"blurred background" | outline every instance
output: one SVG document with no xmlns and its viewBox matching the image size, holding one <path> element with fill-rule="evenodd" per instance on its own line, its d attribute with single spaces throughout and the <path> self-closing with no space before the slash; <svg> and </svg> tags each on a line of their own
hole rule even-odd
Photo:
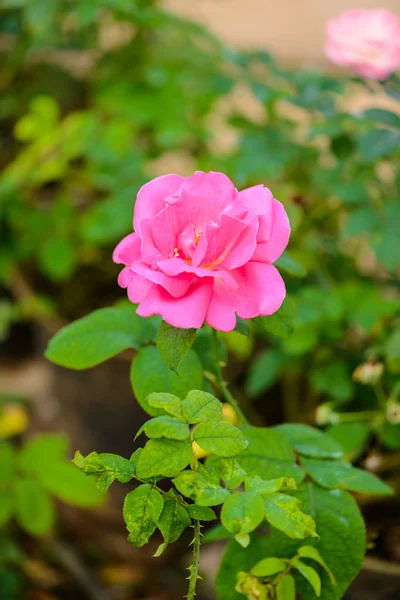
<svg viewBox="0 0 400 600">
<path fill-rule="evenodd" d="M 76 450 L 132 454 L 132 437 L 146 417 L 134 399 L 129 377 L 130 352 L 86 372 L 75 372 L 53 366 L 42 357 L 49 338 L 64 325 L 101 307 L 125 302 L 110 255 L 117 242 L 130 231 L 135 193 L 149 178 L 172 171 L 187 176 L 196 169 L 226 172 L 239 189 L 261 183 L 270 187 L 289 213 L 293 232 L 288 252 L 278 263 L 287 284 L 288 299 L 268 328 L 253 324 L 248 338 L 235 332 L 222 336 L 229 363 L 226 375 L 253 423 L 271 425 L 289 420 L 322 427 L 343 445 L 347 459 L 381 476 L 399 492 L 400 484 L 400 166 L 400 79 L 394 74 L 384 83 L 363 80 L 330 64 L 323 53 L 325 22 L 346 8 L 378 6 L 371 0 L 281 0 L 277 3 L 255 0 L 1 0 L 0 11 L 0 385 L 0 599 L 176 600 L 184 594 L 188 538 L 182 539 L 157 560 L 150 557 L 160 540 L 139 551 L 129 545 L 120 512 L 125 490 L 116 485 L 105 503 L 88 480 L 68 461 Z M 369 547 L 365 568 L 346 596 L 347 600 L 396 600 L 400 594 L 400 506 L 398 495 L 384 500 L 358 498 L 367 523 Z M 209 543 L 203 547 L 200 600 L 214 599 L 213 581 L 224 546 Z M 196 340 L 195 349 L 205 371 L 211 369 L 206 332 Z M 53 473 L 42 481 L 41 456 L 55 459 Z M 400 15 L 399 0 L 378 3 Z M 17 476 L 18 496 L 15 507 L 9 489 Z"/>
</svg>

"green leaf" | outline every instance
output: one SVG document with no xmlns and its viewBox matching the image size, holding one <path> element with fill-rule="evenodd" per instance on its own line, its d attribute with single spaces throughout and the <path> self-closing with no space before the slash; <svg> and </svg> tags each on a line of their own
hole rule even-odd
<svg viewBox="0 0 400 600">
<path fill-rule="evenodd" d="M 40 246 L 38 255 L 40 268 L 44 274 L 52 280 L 58 283 L 62 282 L 72 276 L 75 267 L 77 259 L 76 247 L 72 240 L 65 237 L 53 236 L 55 237 L 47 237 Z"/>
<path fill-rule="evenodd" d="M 369 207 L 365 208 L 358 208 L 350 213 L 349 217 L 342 229 L 341 234 L 343 238 L 352 237 L 367 232 L 374 232 L 379 226 L 379 216 Z"/>
<path fill-rule="evenodd" d="M 42 467 L 42 471 L 37 473 L 40 481 L 47 490 L 61 500 L 72 505 L 87 508 L 95 507 L 104 502 L 104 496 L 96 486 L 95 482 L 84 475 L 74 464 L 66 462 L 54 463 L 45 464 Z"/>
<path fill-rule="evenodd" d="M 215 468 L 218 472 L 220 477 L 224 482 L 227 488 L 233 489 L 238 487 L 244 480 L 246 473 L 235 459 L 231 458 L 224 458 L 212 455 L 207 458 L 207 465 Z"/>
<path fill-rule="evenodd" d="M 15 507 L 14 497 L 13 496 L 12 489 L 8 489 L 0 488 L 0 528 L 4 526 L 7 523 L 14 513 Z"/>
<path fill-rule="evenodd" d="M 302 503 L 302 509 L 314 517 L 321 540 L 312 542 L 312 545 L 317 545 L 319 553 L 329 565 L 337 583 L 336 587 L 332 586 L 327 575 L 322 567 L 317 567 L 322 583 L 321 600 L 341 600 L 351 582 L 358 574 L 364 559 L 365 549 L 365 529 L 362 517 L 356 503 L 349 493 L 339 490 L 327 490 L 310 483 L 302 485 L 300 490 L 294 493 Z M 292 540 L 278 530 L 272 530 L 270 536 L 253 537 L 249 546 L 245 551 L 234 542 L 229 543 L 221 563 L 216 584 L 217 596 L 218 600 L 241 600 L 242 596 L 234 591 L 238 571 L 250 571 L 251 567 L 260 559 L 269 556 L 277 556 L 290 559 L 296 554 L 303 542 L 296 540 Z M 299 578 L 297 584 L 299 597 L 315 600 L 316 596 L 303 579 Z"/>
<path fill-rule="evenodd" d="M 258 562 L 251 570 L 251 574 L 257 577 L 268 577 L 275 574 L 285 570 L 287 567 L 287 562 L 279 558 L 269 557 L 270 558 L 265 558 Z"/>
<path fill-rule="evenodd" d="M 209 542 L 222 541 L 229 539 L 232 539 L 232 534 L 221 524 L 217 524 L 211 529 L 207 531 L 204 535 L 204 542 L 209 543 Z"/>
<path fill-rule="evenodd" d="M 152 416 L 158 416 L 165 414 L 165 410 L 159 408 L 151 407 L 147 401 L 147 397 L 154 392 L 165 392 L 183 398 L 194 388 L 199 389 L 203 386 L 203 376 L 201 363 L 194 352 L 190 351 L 182 361 L 175 373 L 167 367 L 158 350 L 154 347 L 146 347 L 138 352 L 132 363 L 131 372 L 131 381 L 136 398 L 146 412 Z"/>
<path fill-rule="evenodd" d="M 362 159 L 367 163 L 371 163 L 387 156 L 393 153 L 398 149 L 400 142 L 400 133 L 385 129 L 373 129 L 364 134 L 359 141 L 359 149 Z"/>
<path fill-rule="evenodd" d="M 182 408 L 182 403 L 180 399 L 176 396 L 172 394 L 159 392 L 161 393 L 153 393 L 149 395 L 146 399 L 146 403 L 150 406 L 161 410 L 171 414 L 174 416 L 182 418 L 183 417 Z"/>
<path fill-rule="evenodd" d="M 370 436 L 370 431 L 369 422 L 344 422 L 333 425 L 326 430 L 326 434 L 340 444 L 344 452 L 344 458 L 352 462 L 359 458 L 364 451 Z"/>
<path fill-rule="evenodd" d="M 257 317 L 255 320 L 258 326 L 266 333 L 272 334 L 283 339 L 289 339 L 293 332 L 293 307 L 289 298 L 287 296 L 278 312 L 270 316 L 262 317 Z"/>
<path fill-rule="evenodd" d="M 242 547 L 247 548 L 250 543 L 251 539 L 249 534 L 247 533 L 239 533 L 234 535 L 234 538 Z"/>
<path fill-rule="evenodd" d="M 234 330 L 242 335 L 247 336 L 249 335 L 249 327 L 246 321 L 237 316 L 236 319 L 236 325 Z"/>
<path fill-rule="evenodd" d="M 214 520 L 217 518 L 215 513 L 210 507 L 206 506 L 202 506 L 195 504 L 193 504 L 186 507 L 187 512 L 191 518 L 202 521 L 209 521 Z"/>
<path fill-rule="evenodd" d="M 68 441 L 66 436 L 58 434 L 42 434 L 31 439 L 26 442 L 19 454 L 18 461 L 18 465 L 22 470 L 33 473 L 41 472 L 47 464 L 56 462 L 57 463 L 64 461 L 68 446 Z"/>
<path fill-rule="evenodd" d="M 272 479 L 284 476 L 292 477 L 298 483 L 304 479 L 305 473 L 303 469 L 296 464 L 294 453 L 283 434 L 274 429 L 247 426 L 242 428 L 249 443 L 249 444 L 236 458 L 240 465 L 249 475 L 254 476 L 258 475 L 263 479 Z"/>
<path fill-rule="evenodd" d="M 316 537 L 315 522 L 311 517 L 300 510 L 300 504 L 297 499 L 287 495 L 279 493 L 267 495 L 264 499 L 264 505 L 266 518 L 269 523 L 278 529 L 282 531 L 289 537 L 295 539 L 302 539 L 306 537 Z"/>
<path fill-rule="evenodd" d="M 304 266 L 299 263 L 286 251 L 275 261 L 274 265 L 292 275 L 296 277 L 302 278 L 307 275 L 307 271 Z"/>
<path fill-rule="evenodd" d="M 146 320 L 137 315 L 134 308 L 127 308 L 106 308 L 98 310 L 61 329 L 51 340 L 45 354 L 48 359 L 57 364 L 66 367 L 80 370 L 92 367 L 101 363 L 124 350 L 130 348 L 137 349 L 155 337 L 153 323 Z"/>
<path fill-rule="evenodd" d="M 299 571 L 304 578 L 310 583 L 317 597 L 320 597 L 321 591 L 321 581 L 319 576 L 315 569 L 307 565 L 298 559 L 294 564 L 294 568 Z"/>
<path fill-rule="evenodd" d="M 294 578 L 290 574 L 286 574 L 279 582 L 277 586 L 276 585 L 276 590 L 277 600 L 296 600 L 296 595 L 295 582 Z"/>
<path fill-rule="evenodd" d="M 100 454 L 93 452 L 85 457 L 79 452 L 76 452 L 73 462 L 80 468 L 82 472 L 93 477 L 98 489 L 105 493 L 114 480 L 118 480 L 122 483 L 127 483 L 135 476 L 135 468 L 132 462 L 118 455 L 105 453 Z"/>
<path fill-rule="evenodd" d="M 191 462 L 193 455 L 191 441 L 186 442 L 166 439 L 150 439 L 142 450 L 138 460 L 136 469 L 138 477 L 146 479 L 161 475 L 168 477 L 174 477 L 177 473 L 185 468 Z"/>
<path fill-rule="evenodd" d="M 191 424 L 195 424 L 207 421 L 220 421 L 222 417 L 222 403 L 216 398 L 212 394 L 198 390 L 191 390 L 182 402 L 182 409 L 183 415 L 187 422 Z"/>
<path fill-rule="evenodd" d="M 245 572 L 249 573 L 254 564 L 269 554 L 267 543 L 268 537 L 264 536 L 257 536 L 253 535 L 247 548 L 240 546 L 233 540 L 228 543 L 217 574 L 216 587 L 216 596 L 217 600 L 243 600 L 243 595 L 235 590 L 239 572 Z"/>
<path fill-rule="evenodd" d="M 143 484 L 128 494 L 125 498 L 123 510 L 123 514 L 126 525 L 129 532 L 129 540 L 135 547 L 140 547 L 147 543 L 149 539 L 155 530 L 164 506 L 163 499 L 160 493 L 150 484 Z"/>
<path fill-rule="evenodd" d="M 332 585 L 334 586 L 336 585 L 336 581 L 334 577 L 332 572 L 316 548 L 311 546 L 301 546 L 298 550 L 298 555 L 303 558 L 308 558 L 315 561 L 323 567 L 329 578 Z"/>
<path fill-rule="evenodd" d="M 215 358 L 213 348 L 213 331 L 205 329 L 199 329 L 197 333 L 192 349 L 195 351 L 201 361 L 204 370 L 211 372 L 215 372 Z M 218 355 L 221 362 L 226 362 L 227 358 L 227 351 L 226 346 L 220 336 L 218 338 Z"/>
<path fill-rule="evenodd" d="M 158 521 L 158 526 L 164 538 L 164 543 L 159 546 L 154 556 L 158 557 L 163 553 L 169 543 L 172 543 L 178 540 L 183 531 L 192 523 L 188 513 L 182 505 L 178 503 L 175 499 L 171 498 L 166 500 L 161 514 Z"/>
<path fill-rule="evenodd" d="M 357 504 L 349 493 L 341 490 L 327 490 L 310 483 L 302 484 L 300 491 L 292 493 L 302 502 L 302 510 L 312 515 L 316 523 L 320 540 L 307 544 L 317 546 L 320 554 L 328 564 L 337 582 L 336 587 L 332 586 L 327 575 L 322 567 L 316 566 L 322 582 L 321 600 L 341 600 L 351 582 L 358 574 L 364 559 L 365 549 L 365 526 Z M 236 583 L 236 578 L 239 571 L 248 571 L 259 559 L 269 556 L 291 559 L 302 545 L 301 541 L 289 539 L 286 535 L 276 530 L 272 530 L 270 536 L 254 537 L 248 548 L 244 551 L 234 542 L 229 543 L 221 564 L 217 579 L 217 600 L 241 600 L 241 596 L 233 591 Z M 307 583 L 300 576 L 297 581 L 297 591 L 300 597 L 315 600 L 316 596 Z"/>
<path fill-rule="evenodd" d="M 172 480 L 178 491 L 185 496 L 193 500 L 201 506 L 214 506 L 222 503 L 230 494 L 229 490 L 221 486 L 217 477 L 213 477 L 207 468 L 195 471 L 185 471 Z"/>
<path fill-rule="evenodd" d="M 318 458 L 339 458 L 344 454 L 341 446 L 330 437 L 324 433 L 316 429 L 309 426 L 300 424 L 287 423 L 273 428 L 283 434 L 286 439 L 296 452 L 306 456 Z"/>
<path fill-rule="evenodd" d="M 235 535 L 238 534 L 250 533 L 261 523 L 264 517 L 264 510 L 262 498 L 255 494 L 248 492 L 235 492 L 226 499 L 223 505 L 221 513 L 221 522 L 226 529 Z"/>
<path fill-rule="evenodd" d="M 179 365 L 190 349 L 194 341 L 197 329 L 182 329 L 176 328 L 163 321 L 162 321 L 156 337 L 156 344 L 158 349 L 168 368 L 176 372 Z"/>
<path fill-rule="evenodd" d="M 211 452 L 219 456 L 226 457 L 230 457 L 235 455 L 248 446 L 248 442 L 240 429 L 228 423 L 209 422 L 207 423 L 202 423 L 196 427 L 193 433 L 193 440 L 197 442 L 202 449 L 208 452 Z"/>
<path fill-rule="evenodd" d="M 129 459 L 129 462 L 132 463 L 134 469 L 136 474 L 137 463 L 142 452 L 142 448 L 137 448 L 132 454 Z"/>
<path fill-rule="evenodd" d="M 11 444 L 4 442 L 0 442 L 0 488 L 10 485 L 13 481 L 15 477 L 16 455 L 15 451 Z"/>
<path fill-rule="evenodd" d="M 49 532 L 53 525 L 55 517 L 55 513 L 52 501 L 49 495 L 40 482 L 28 479 L 21 479 L 16 484 L 14 489 L 15 515 L 17 521 L 19 525 L 23 530 L 32 535 L 44 535 Z"/>
<path fill-rule="evenodd" d="M 250 365 L 246 382 L 246 392 L 251 397 L 256 397 L 271 387 L 275 382 L 281 373 L 285 360 L 284 354 L 279 350 L 267 350 L 256 356 Z"/>
<path fill-rule="evenodd" d="M 251 477 L 247 476 L 245 482 L 245 487 L 247 491 L 251 491 L 262 495 L 266 495 L 274 493 L 279 491 L 286 490 L 296 490 L 297 486 L 295 480 L 292 478 L 283 477 L 276 479 L 268 480 L 264 480 L 258 476 Z"/>
<path fill-rule="evenodd" d="M 301 464 L 314 481 L 323 487 L 330 488 L 341 488 L 360 493 L 380 495 L 388 495 L 393 494 L 393 490 L 373 474 L 354 467 L 350 464 L 343 460 L 321 460 L 301 457 Z"/>
<path fill-rule="evenodd" d="M 337 401 L 343 403 L 351 399 L 354 394 L 354 383 L 351 376 L 351 370 L 345 361 L 336 360 L 327 365 L 325 364 L 320 367 L 314 367 L 310 379 L 312 388 L 318 393 L 324 396 L 328 396 Z"/>
<path fill-rule="evenodd" d="M 163 415 L 149 420 L 140 428 L 135 437 L 135 440 L 143 431 L 148 438 L 160 438 L 164 437 L 177 440 L 184 440 L 190 437 L 190 430 L 188 424 L 178 418 L 166 415 Z"/>
<path fill-rule="evenodd" d="M 362 117 L 368 119 L 372 121 L 377 121 L 384 124 L 394 127 L 400 128 L 400 116 L 397 114 L 387 110 L 379 108 L 366 109 L 362 114 Z"/>
</svg>

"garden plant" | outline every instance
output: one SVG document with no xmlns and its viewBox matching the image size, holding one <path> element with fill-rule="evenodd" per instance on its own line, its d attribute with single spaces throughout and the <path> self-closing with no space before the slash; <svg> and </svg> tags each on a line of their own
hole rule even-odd
<svg viewBox="0 0 400 600">
<path fill-rule="evenodd" d="M 400 21 L 387 10 L 350 10 L 327 23 L 325 52 L 342 70 L 335 74 L 285 67 L 264 51 L 231 50 L 204 28 L 161 9 L 157 1 L 109 0 L 102 2 L 5 0 L 0 10 L 0 57 L 5 74 L 0 80 L 1 99 L 0 276 L 6 297 L 0 301 L 0 338 L 6 338 L 16 322 L 35 322 L 48 333 L 60 329 L 49 343 L 45 356 L 55 364 L 78 370 L 92 368 L 126 350 L 131 352 L 130 378 L 134 396 L 149 419 L 131 437 L 141 444 L 130 457 L 107 453 L 75 454 L 74 465 L 65 462 L 66 441 L 59 436 L 44 436 L 20 444 L 1 443 L 0 526 L 7 527 L 13 517 L 24 531 L 39 537 L 51 531 L 54 518 L 51 496 L 87 508 L 98 504 L 111 485 L 127 484 L 123 515 L 131 544 L 140 547 L 159 538 L 154 562 L 191 527 L 193 556 L 188 575 L 188 600 L 195 598 L 202 543 L 227 540 L 216 582 L 217 600 L 296 600 L 339 600 L 361 568 L 369 540 L 360 508 L 366 496 L 388 496 L 399 488 L 393 469 L 400 446 L 400 76 Z M 386 484 L 368 468 L 390 479 Z"/>
</svg>

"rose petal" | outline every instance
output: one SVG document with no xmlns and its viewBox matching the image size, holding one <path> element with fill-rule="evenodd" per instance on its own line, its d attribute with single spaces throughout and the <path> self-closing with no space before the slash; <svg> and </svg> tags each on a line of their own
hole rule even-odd
<svg viewBox="0 0 400 600">
<path fill-rule="evenodd" d="M 252 214 L 269 216 L 272 215 L 272 206 L 273 194 L 269 189 L 262 185 L 257 185 L 238 192 L 237 203 Z"/>
<path fill-rule="evenodd" d="M 215 283 L 211 300 L 206 317 L 206 321 L 211 327 L 220 331 L 228 332 L 233 330 L 236 325 L 235 302 L 235 297 L 233 293 L 231 293 L 223 282 L 219 281 Z"/>
<path fill-rule="evenodd" d="M 238 289 L 232 292 L 237 297 L 236 310 L 237 314 L 243 319 L 247 319 L 259 316 L 264 316 L 271 315 L 279 309 L 286 295 L 286 291 L 284 282 L 278 271 L 273 265 L 256 262 L 250 262 L 236 271 L 235 276 L 238 283 Z"/>
<path fill-rule="evenodd" d="M 141 261 L 136 261 L 131 268 L 137 274 L 153 283 L 160 285 L 170 293 L 174 298 L 179 298 L 186 293 L 194 279 L 194 274 L 183 272 L 174 276 L 170 276 L 159 270 L 155 270 L 148 267 Z"/>
<path fill-rule="evenodd" d="M 136 260 L 140 257 L 140 238 L 137 233 L 132 233 L 123 238 L 120 242 L 115 249 L 113 255 L 113 261 L 118 264 L 124 264 L 128 266 L 132 264 Z"/>
<path fill-rule="evenodd" d="M 231 331 L 234 327 L 235 312 L 243 319 L 249 319 L 254 317 L 270 315 L 277 311 L 285 298 L 286 292 L 284 282 L 278 271 L 273 265 L 254 262 L 250 262 L 232 273 L 238 284 L 237 290 L 230 290 L 221 282 L 215 285 L 206 320 L 210 326 L 223 331 Z"/>
<path fill-rule="evenodd" d="M 252 261 L 259 261 L 267 263 L 271 263 L 278 259 L 281 254 L 282 254 L 288 243 L 290 235 L 290 225 L 288 217 L 282 204 L 274 198 L 273 203 L 273 220 L 271 233 L 269 241 L 257 244 L 256 249 L 252 257 Z"/>
<path fill-rule="evenodd" d="M 118 279 L 118 285 L 122 288 L 127 288 L 133 277 L 133 273 L 131 269 L 125 266 L 119 274 Z"/>
<path fill-rule="evenodd" d="M 132 277 L 131 281 L 128 286 L 127 290 L 127 294 L 129 299 L 132 303 L 137 304 L 143 301 L 146 296 L 153 285 L 152 283 L 139 275 L 132 273 Z"/>
<path fill-rule="evenodd" d="M 233 205 L 238 193 L 232 182 L 226 175 L 216 172 L 197 172 L 186 179 L 182 186 L 180 201 L 175 203 L 173 207 L 176 211 L 176 217 L 178 221 L 186 224 L 190 222 L 194 225 L 196 232 L 204 231 L 204 224 L 208 221 L 219 222 L 222 213 L 227 211 Z"/>
<path fill-rule="evenodd" d="M 134 216 L 133 225 L 135 230 L 139 231 L 140 222 L 144 219 L 153 219 L 159 212 L 165 208 L 166 204 L 165 199 L 169 196 L 178 195 L 182 185 L 186 178 L 175 174 L 168 174 L 154 179 L 145 184 L 138 192 L 134 210 Z"/>
<path fill-rule="evenodd" d="M 213 286 L 213 281 L 209 279 L 204 279 L 193 285 L 183 297 L 178 299 L 172 297 L 168 292 L 158 285 L 153 285 L 147 296 L 140 304 L 137 310 L 138 314 L 143 317 L 148 317 L 157 314 L 161 315 L 166 322 L 175 327 L 180 328 L 200 328 L 204 321 L 211 298 Z"/>
<path fill-rule="evenodd" d="M 182 258 L 174 258 L 159 261 L 158 265 L 161 270 L 172 277 L 174 277 L 182 273 L 190 273 L 201 278 L 209 278 L 214 279 L 218 278 L 224 281 L 227 286 L 231 289 L 236 289 L 237 285 L 235 280 L 229 271 L 222 269 L 216 270 L 206 269 L 199 267 L 195 267 L 187 263 Z"/>
</svg>

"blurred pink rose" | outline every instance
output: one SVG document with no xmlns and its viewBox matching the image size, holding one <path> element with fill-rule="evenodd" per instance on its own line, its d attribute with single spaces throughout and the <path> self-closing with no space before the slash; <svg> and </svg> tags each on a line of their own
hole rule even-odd
<svg viewBox="0 0 400 600">
<path fill-rule="evenodd" d="M 351 67 L 357 74 L 372 79 L 383 80 L 400 67 L 400 19 L 393 13 L 384 9 L 353 9 L 345 12 L 336 18 L 327 22 L 326 33 L 325 52 L 329 59 L 338 65 Z"/>
<path fill-rule="evenodd" d="M 119 276 L 119 286 L 126 288 L 131 302 L 140 304 L 136 312 L 145 318 L 158 313 L 170 325 L 181 328 L 200 328 L 205 320 L 211 327 L 223 331 L 230 331 L 236 326 L 236 314 L 245 319 L 263 315 L 270 315 L 280 308 L 286 293 L 284 283 L 277 269 L 271 264 L 280 256 L 287 245 L 290 233 L 290 225 L 284 208 L 262 184 L 238 192 L 228 177 L 221 173 L 197 172 L 188 178 L 172 174 L 156 178 L 145 185 L 139 191 L 134 211 L 134 233 L 130 234 L 119 243 L 113 254 L 114 262 L 125 265 Z"/>
</svg>

